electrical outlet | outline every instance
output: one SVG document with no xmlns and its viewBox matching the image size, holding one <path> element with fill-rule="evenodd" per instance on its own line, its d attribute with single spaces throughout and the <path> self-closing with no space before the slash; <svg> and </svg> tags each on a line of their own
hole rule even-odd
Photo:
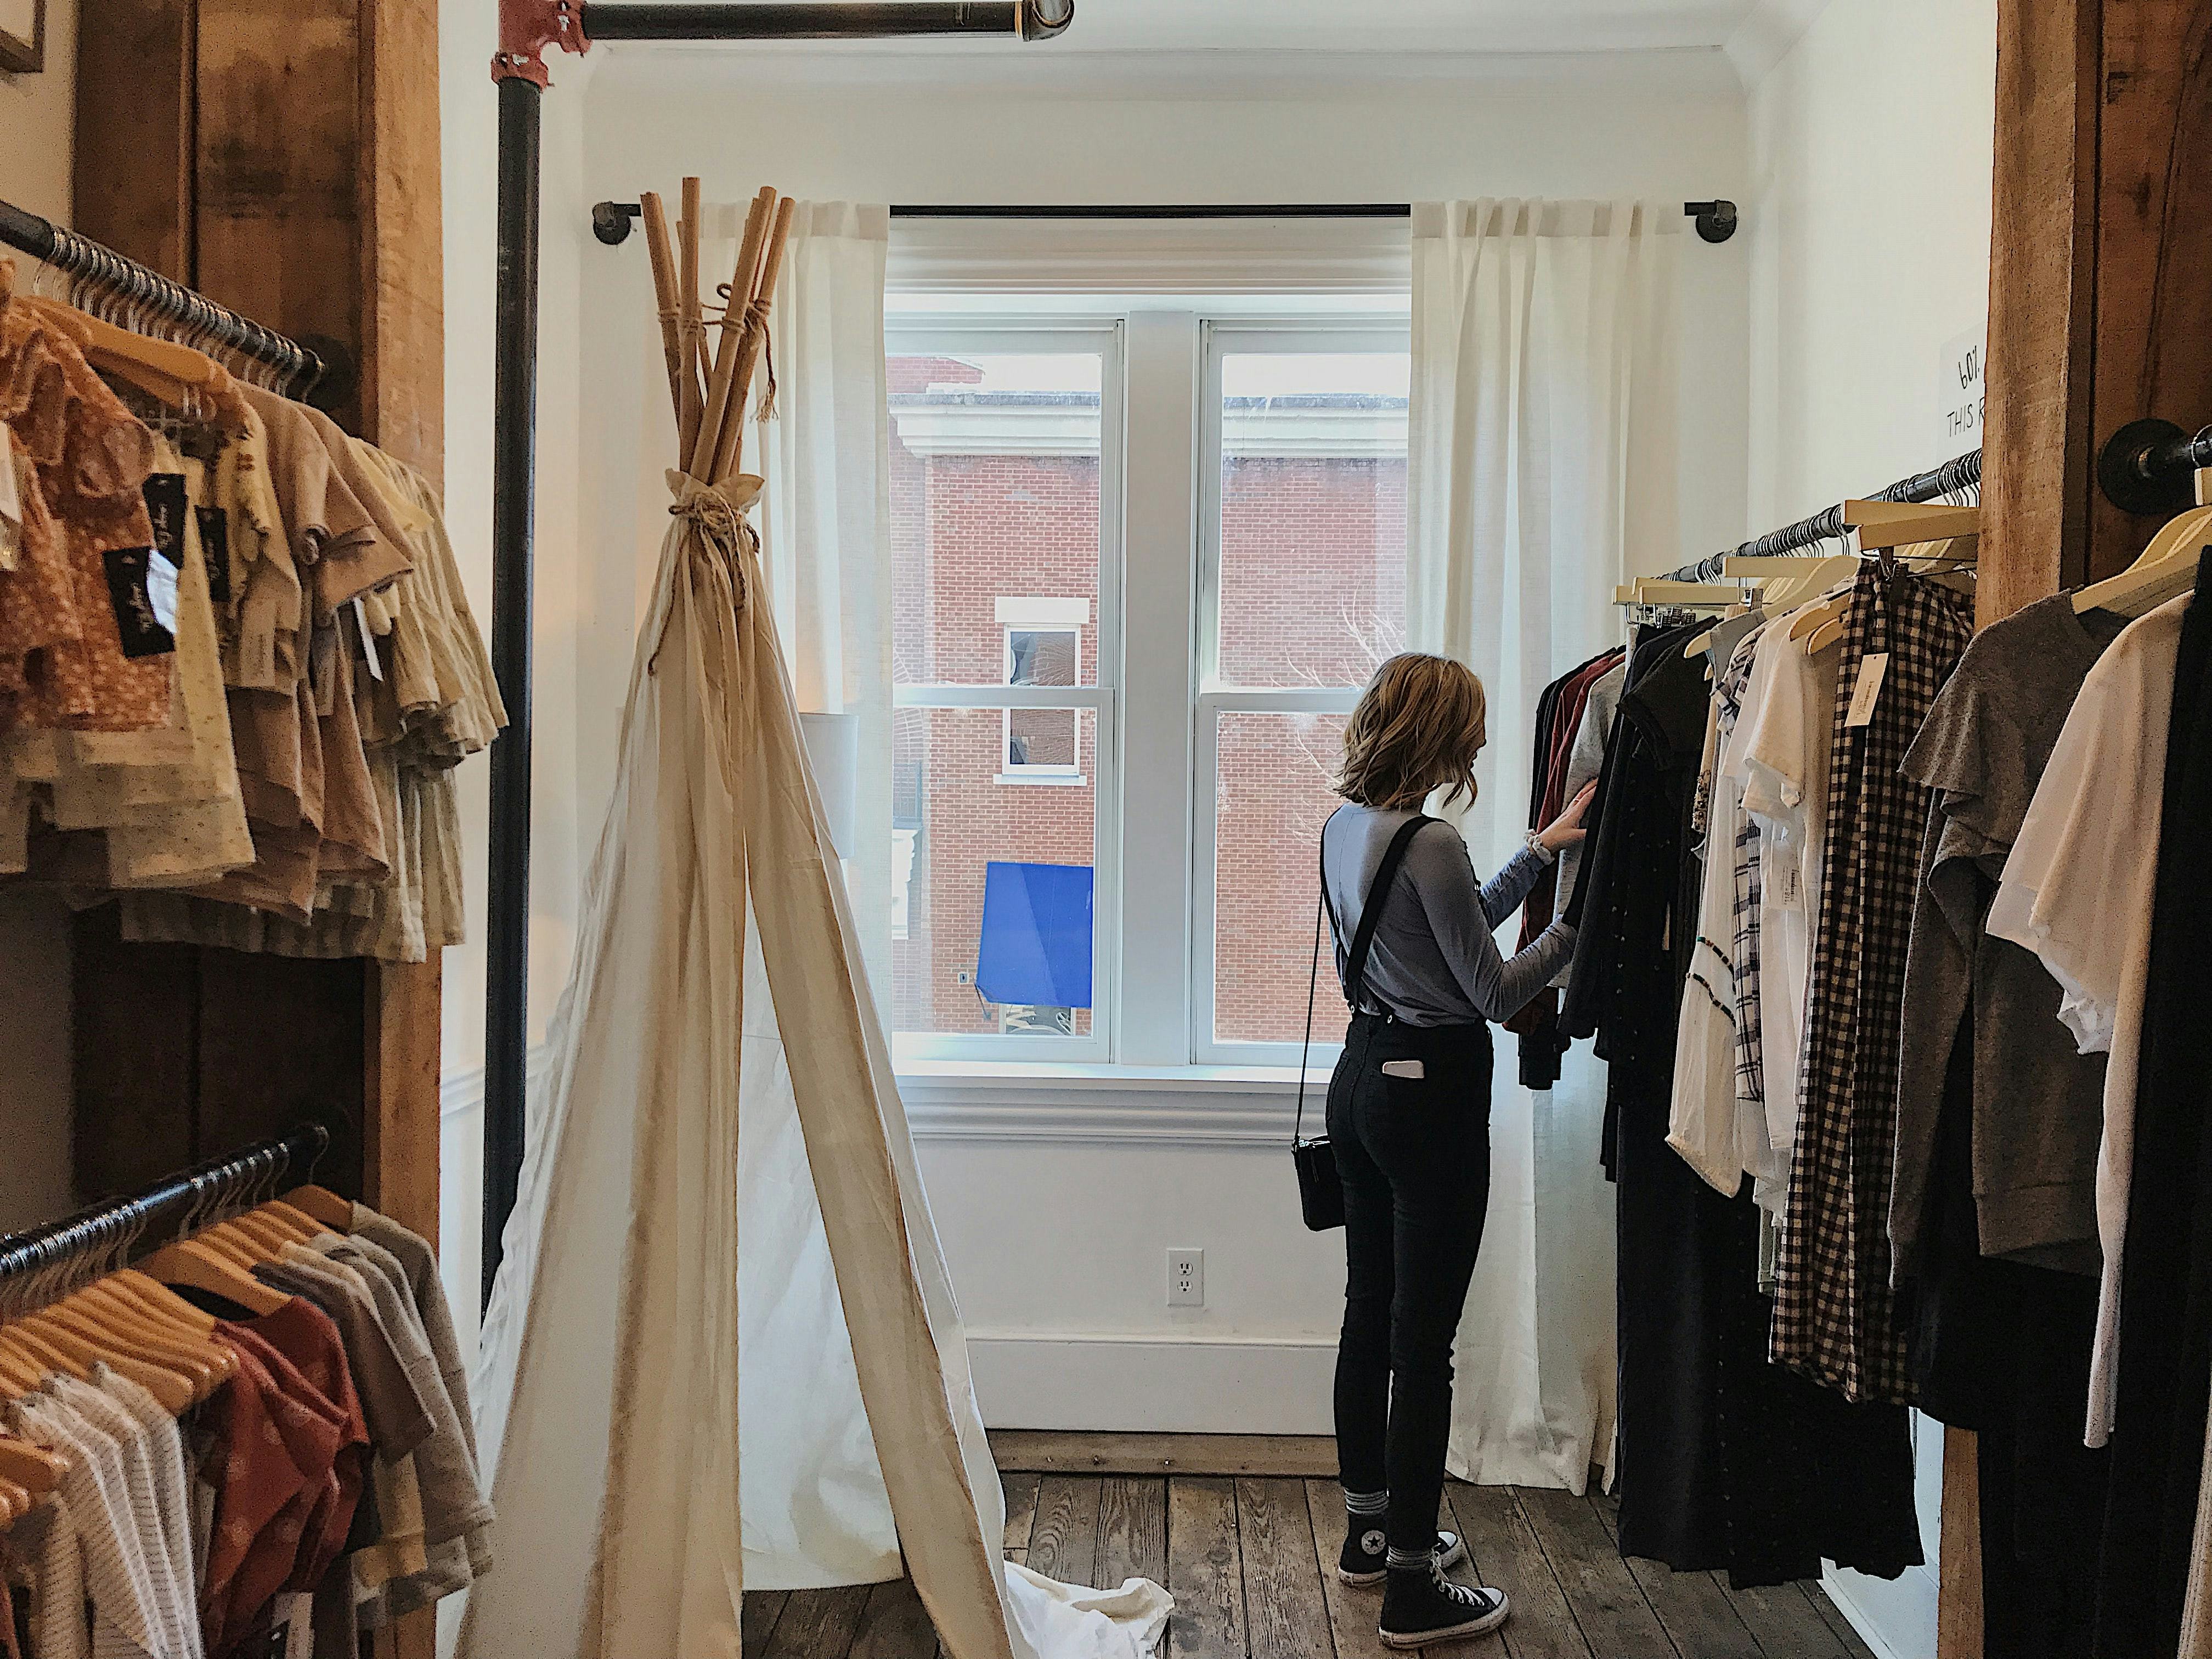
<svg viewBox="0 0 2212 1659">
<path fill-rule="evenodd" d="M 1168 1276 L 1167 1304 L 1170 1306 L 1202 1306 L 1205 1303 L 1205 1252 L 1197 1249 L 1172 1249 L 1168 1251 Z"/>
</svg>

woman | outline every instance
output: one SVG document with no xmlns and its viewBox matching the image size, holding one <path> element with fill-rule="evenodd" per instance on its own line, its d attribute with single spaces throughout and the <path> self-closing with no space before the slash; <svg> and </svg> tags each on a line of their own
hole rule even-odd
<svg viewBox="0 0 2212 1659">
<path fill-rule="evenodd" d="M 1485 690 L 1473 672 L 1449 659 L 1407 653 L 1383 662 L 1350 717 L 1337 790 L 1346 800 L 1322 829 L 1322 874 L 1352 1026 L 1328 1091 L 1328 1123 L 1345 1197 L 1347 1285 L 1335 1385 L 1335 1417 L 1348 1526 L 1339 1571 L 1348 1583 L 1386 1583 L 1377 1629 L 1384 1643 L 1400 1649 L 1494 1630 L 1508 1615 L 1504 1594 L 1452 1583 L 1443 1571 L 1465 1555 L 1458 1538 L 1435 1531 L 1444 1472 L 1452 1386 L 1451 1348 L 1475 1262 L 1488 1197 L 1492 1043 L 1486 1022 L 1510 1017 L 1569 961 L 1574 931 L 1560 921 L 1508 961 L 1492 937 L 1562 848 L 1583 839 L 1588 788 L 1486 887 L 1477 885 L 1465 843 L 1451 824 L 1421 815 L 1429 796 L 1473 799 L 1473 768 L 1486 738 Z"/>
</svg>

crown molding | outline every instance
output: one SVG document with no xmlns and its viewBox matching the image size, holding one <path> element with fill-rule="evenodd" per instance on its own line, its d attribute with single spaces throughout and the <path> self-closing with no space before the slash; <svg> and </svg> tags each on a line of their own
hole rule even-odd
<svg viewBox="0 0 2212 1659">
<path fill-rule="evenodd" d="M 1746 93 L 1754 89 L 1801 40 L 1830 3 L 1830 0 L 1758 0 L 1725 42 L 1723 50 Z"/>
</svg>

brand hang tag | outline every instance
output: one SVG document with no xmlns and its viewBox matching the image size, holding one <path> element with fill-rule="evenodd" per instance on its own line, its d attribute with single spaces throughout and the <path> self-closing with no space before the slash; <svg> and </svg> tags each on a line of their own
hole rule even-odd
<svg viewBox="0 0 2212 1659">
<path fill-rule="evenodd" d="M 356 621 L 366 664 L 373 678 L 381 683 L 385 677 L 375 637 L 372 631 L 362 600 L 356 599 L 350 603 Z"/>
<path fill-rule="evenodd" d="M 1847 728 L 1864 727 L 1869 724 L 1885 678 L 1890 656 L 1887 652 L 1869 654 L 1863 659 L 1846 715 L 1845 725 Z"/>
<path fill-rule="evenodd" d="M 123 656 L 132 659 L 173 653 L 176 597 L 175 569 L 148 547 L 105 550 L 102 557 Z"/>
<path fill-rule="evenodd" d="M 228 607 L 232 604 L 233 592 L 228 534 L 228 514 L 221 507 L 195 507 L 194 511 L 211 602 L 220 607 Z"/>
<path fill-rule="evenodd" d="M 142 489 L 153 532 L 154 550 L 167 562 L 173 571 L 180 570 L 184 561 L 184 541 L 186 508 L 185 477 L 181 474 L 158 472 L 148 476 Z"/>
<path fill-rule="evenodd" d="M 1778 860 L 1771 874 L 1775 881 L 1775 900 L 1779 904 L 1794 907 L 1801 902 L 1802 891 L 1802 876 L 1798 860 L 1793 852 Z"/>
</svg>

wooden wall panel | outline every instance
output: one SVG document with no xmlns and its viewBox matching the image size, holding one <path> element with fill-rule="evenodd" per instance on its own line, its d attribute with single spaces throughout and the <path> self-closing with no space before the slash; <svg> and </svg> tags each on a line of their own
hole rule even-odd
<svg viewBox="0 0 2212 1659">
<path fill-rule="evenodd" d="M 100 0 L 97 10 L 87 6 L 77 34 L 73 172 L 73 228 L 180 282 L 193 283 L 192 149 L 196 32 L 194 0 Z"/>
<path fill-rule="evenodd" d="M 1999 8 L 1993 224 L 1982 502 L 1985 512 L 1978 605 L 1984 625 L 2076 580 L 2084 571 L 2087 501 L 2093 475 L 2087 380 L 2092 356 L 2096 233 L 2096 72 L 2100 0 L 2003 0 Z"/>
<path fill-rule="evenodd" d="M 2124 424 L 2153 416 L 2194 428 L 2212 419 L 2212 4 L 2206 0 L 1999 0 L 1993 227 L 1979 609 L 1984 625 L 2064 587 L 2118 572 L 2137 556 L 2162 520 L 2126 514 L 2104 499 L 2094 479 L 2096 449 Z M 1946 1437 L 1939 1659 L 1980 1659 L 1983 1651 L 1975 1437 L 1954 1429 Z"/>
<path fill-rule="evenodd" d="M 436 0 L 112 0 L 77 60 L 79 228 L 260 320 L 314 344 L 334 340 L 357 368 L 331 413 L 438 479 L 442 472 L 443 347 Z M 312 1116 L 331 1125 L 337 1139 L 320 1175 L 336 1189 L 366 1196 L 434 1242 L 438 1233 L 439 967 L 295 960 L 119 942 L 112 916 L 80 922 L 76 981 L 77 1177 L 88 1192 L 121 1190 Z M 423 1631 L 412 1630 L 399 1645 L 428 1652 Z"/>
</svg>

